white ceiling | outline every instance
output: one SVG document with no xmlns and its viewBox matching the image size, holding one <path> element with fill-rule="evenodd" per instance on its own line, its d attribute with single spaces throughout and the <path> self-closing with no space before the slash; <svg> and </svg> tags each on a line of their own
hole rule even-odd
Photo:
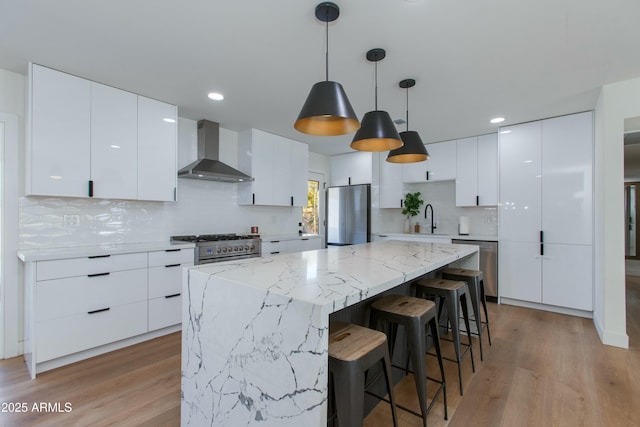
<svg viewBox="0 0 640 427">
<path fill-rule="evenodd" d="M 640 2 L 636 0 L 465 0 L 337 0 L 342 14 L 329 28 L 330 79 L 342 83 L 359 118 L 374 107 L 374 65 L 366 61 L 365 51 L 377 47 L 386 49 L 387 57 L 378 64 L 379 107 L 396 119 L 405 117 L 405 91 L 397 83 L 404 78 L 415 78 L 418 84 L 410 90 L 410 130 L 417 130 L 426 143 L 496 131 L 488 119 L 501 114 L 511 124 L 594 108 L 602 84 L 640 76 L 640 58 L 638 54 Z M 297 132 L 292 126 L 312 84 L 324 79 L 325 25 L 314 18 L 316 0 L 111 0 L 0 0 L 0 68 L 26 73 L 28 60 L 178 105 L 180 116 L 196 120 L 203 118 L 219 122 L 223 128 L 238 130 L 254 127 L 309 143 L 312 151 L 324 154 L 348 153 L 352 135 L 337 137 L 311 137 Z M 209 101 L 205 95 L 215 89 L 227 97 L 220 104 Z"/>
</svg>

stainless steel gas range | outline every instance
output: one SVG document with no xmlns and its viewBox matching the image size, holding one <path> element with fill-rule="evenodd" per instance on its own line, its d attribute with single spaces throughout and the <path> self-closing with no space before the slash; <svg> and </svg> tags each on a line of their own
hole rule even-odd
<svg viewBox="0 0 640 427">
<path fill-rule="evenodd" d="M 171 242 L 181 243 L 185 242 L 196 243 L 194 264 L 202 264 L 257 257 L 261 256 L 261 240 L 259 237 L 231 234 L 210 234 L 208 235 L 198 235 L 176 236 L 171 236 Z"/>
</svg>

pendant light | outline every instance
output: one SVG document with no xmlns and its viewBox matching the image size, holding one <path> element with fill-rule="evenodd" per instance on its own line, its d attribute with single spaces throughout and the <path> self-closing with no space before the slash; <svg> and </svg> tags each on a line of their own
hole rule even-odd
<svg viewBox="0 0 640 427">
<path fill-rule="evenodd" d="M 409 115 L 408 89 L 415 86 L 415 80 L 411 79 L 405 79 L 398 84 L 401 88 L 406 89 L 406 124 L 407 130 L 399 134 L 405 144 L 400 148 L 390 151 L 386 159 L 387 162 L 398 163 L 414 163 L 424 161 L 428 159 L 429 155 L 419 135 L 416 131 L 408 131 Z"/>
<path fill-rule="evenodd" d="M 331 136 L 347 134 L 355 131 L 361 126 L 341 84 L 337 82 L 329 81 L 328 74 L 328 23 L 336 20 L 339 15 L 339 9 L 337 5 L 331 2 L 324 2 L 316 5 L 315 15 L 318 20 L 326 23 L 326 37 L 325 70 L 326 80 L 314 84 L 293 127 L 300 132 L 312 135 L 323 136 Z"/>
<path fill-rule="evenodd" d="M 386 53 L 384 49 L 377 48 L 368 51 L 366 55 L 367 60 L 375 63 L 375 111 L 367 112 L 363 118 L 361 127 L 357 132 L 350 146 L 353 149 L 363 151 L 371 151 L 375 152 L 391 150 L 402 147 L 403 143 L 396 129 L 395 125 L 386 111 L 379 111 L 377 99 L 378 90 L 377 85 L 377 63 L 386 57 Z"/>
</svg>

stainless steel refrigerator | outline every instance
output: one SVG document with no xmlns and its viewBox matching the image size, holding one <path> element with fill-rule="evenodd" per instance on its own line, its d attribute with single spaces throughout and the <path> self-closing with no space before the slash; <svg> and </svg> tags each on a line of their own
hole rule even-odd
<svg viewBox="0 0 640 427">
<path fill-rule="evenodd" d="M 327 245 L 346 245 L 370 242 L 370 185 L 351 185 L 349 186 L 329 187 L 327 190 L 327 212 L 326 237 Z"/>
</svg>

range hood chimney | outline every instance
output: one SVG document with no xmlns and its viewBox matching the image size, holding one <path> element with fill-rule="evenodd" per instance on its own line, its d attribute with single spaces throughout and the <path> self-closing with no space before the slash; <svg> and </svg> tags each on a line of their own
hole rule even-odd
<svg viewBox="0 0 640 427">
<path fill-rule="evenodd" d="M 197 124 L 198 128 L 197 133 L 197 152 L 198 160 L 184 167 L 178 171 L 178 177 L 183 178 L 214 181 L 227 182 L 233 183 L 238 182 L 253 181 L 254 179 L 240 171 L 227 165 L 219 160 L 219 124 L 208 120 L 200 120 Z"/>
</svg>

